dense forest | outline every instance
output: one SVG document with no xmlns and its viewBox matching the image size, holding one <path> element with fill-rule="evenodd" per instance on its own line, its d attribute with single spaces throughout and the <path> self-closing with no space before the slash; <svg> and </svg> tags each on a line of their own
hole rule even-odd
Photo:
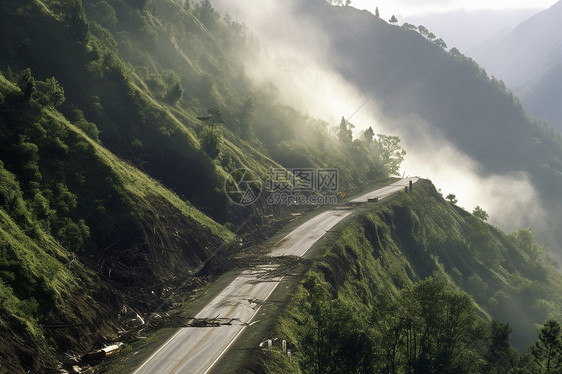
<svg viewBox="0 0 562 374">
<path fill-rule="evenodd" d="M 245 26 L 235 22 L 229 17 L 221 18 L 208 1 L 192 5 L 189 1 L 184 5 L 171 1 L 126 2 L 85 1 L 83 7 L 78 2 L 47 2 L 49 13 L 39 4 L 31 8 L 15 5 L 17 10 L 5 12 L 6 21 L 15 24 L 4 34 L 3 43 L 7 51 L 1 63 L 16 72 L 30 68 L 35 79 L 42 80 L 54 77 L 65 90 L 67 98 L 58 109 L 71 120 L 83 117 L 97 126 L 103 145 L 203 209 L 217 220 L 225 222 L 229 219 L 228 204 L 220 188 L 224 174 L 244 165 L 261 175 L 278 161 L 287 167 L 331 166 L 340 168 L 349 178 L 343 178 L 346 190 L 385 174 L 378 142 L 351 139 L 350 123 L 342 132 L 337 125 L 310 118 L 277 101 L 274 87 L 255 88 L 248 80 L 236 56 L 254 47 L 247 38 Z M 11 40 L 26 40 L 21 49 L 10 48 Z M 43 25 L 29 19 L 35 10 Z M 63 19 L 69 13 L 75 14 L 75 19 Z M 54 46 L 49 40 L 59 40 Z"/>
<path fill-rule="evenodd" d="M 253 36 L 244 24 L 216 11 L 210 1 L 138 0 L 2 0 L 0 43 L 0 331 L 0 369 L 11 373 L 46 372 L 56 369 L 72 355 L 81 355 L 96 347 L 117 341 L 123 328 L 119 312 L 130 309 L 145 316 L 174 302 L 170 297 L 194 278 L 211 279 L 217 275 L 209 271 L 208 262 L 261 241 L 292 218 L 291 213 L 309 211 L 310 207 L 270 205 L 261 197 L 254 205 L 242 206 L 231 201 L 223 191 L 228 175 L 240 168 L 249 169 L 255 178 L 265 180 L 271 168 L 338 168 L 341 190 L 349 196 L 397 173 L 406 154 L 398 137 L 371 127 L 354 134 L 354 124 L 344 117 L 336 124 L 312 117 L 283 103 L 275 84 L 257 85 L 247 76 L 242 57 L 260 49 L 259 35 Z M 498 334 L 501 353 L 530 365 L 532 360 L 506 346 L 510 332 L 518 349 L 525 349 L 537 333 L 533 325 L 559 316 L 558 274 L 528 229 L 507 235 L 443 201 L 432 188 L 424 188 L 415 196 L 435 200 L 421 208 L 413 197 L 401 200 L 403 205 L 361 215 L 330 250 L 332 259 L 312 270 L 294 299 L 309 308 L 285 323 L 294 334 L 290 344 L 322 347 L 322 342 L 335 337 L 323 333 L 361 332 L 360 347 L 339 347 L 354 350 L 354 363 L 336 364 L 327 357 L 340 357 L 321 347 L 314 352 L 296 349 L 300 369 L 322 372 L 336 368 L 394 368 L 395 373 L 423 365 L 450 365 L 455 351 L 442 350 L 440 338 L 462 339 L 468 350 L 462 354 L 462 365 L 474 357 L 493 365 L 481 348 L 489 330 Z M 456 335 L 441 331 L 429 336 L 423 308 L 429 298 L 440 301 L 434 305 L 445 310 L 460 301 L 459 316 L 467 326 Z M 408 344 L 396 346 L 392 358 L 366 355 L 390 339 L 377 339 L 387 333 Z M 558 136 L 544 139 L 544 155 L 557 155 Z M 556 181 L 556 163 L 547 157 L 543 175 Z M 425 43 L 417 46 L 430 55 L 442 47 Z M 531 130 L 541 142 L 548 130 L 532 125 Z M 401 35 L 405 30 L 385 24 L 387 35 Z M 480 84 L 480 73 L 464 77 L 490 94 Z M 340 313 L 353 314 L 348 326 L 340 325 Z M 460 64 L 454 56 L 446 55 L 451 67 Z M 352 267 L 355 290 L 350 286 L 348 275 Z M 395 50 L 386 50 L 390 63 Z M 377 292 L 387 287 L 392 295 Z M 488 322 L 491 317 L 504 322 Z"/>
<path fill-rule="evenodd" d="M 124 305 L 147 314 L 160 305 L 186 277 L 199 269 L 219 249 L 228 250 L 238 234 L 243 243 L 261 238 L 288 217 L 292 208 L 268 205 L 263 199 L 246 208 L 232 203 L 222 190 L 226 176 L 238 168 L 247 168 L 264 180 L 270 167 L 334 167 L 340 170 L 342 188 L 352 192 L 396 172 L 404 155 L 397 137 L 377 135 L 371 130 L 354 139 L 349 121 L 331 124 L 311 118 L 277 100 L 274 87 L 253 87 L 236 56 L 256 46 L 243 25 L 216 13 L 209 1 L 180 3 L 173 1 L 13 1 L 2 1 L 1 23 L 7 26 L 0 33 L 0 207 L 0 295 L 1 365 L 12 373 L 56 367 L 65 352 L 83 354 L 102 342 L 111 343 L 120 327 L 117 317 Z"/>
<path fill-rule="evenodd" d="M 285 339 L 292 355 L 289 361 L 276 345 L 262 356 L 263 366 L 268 373 L 539 373 L 558 373 L 562 362 L 560 319 L 561 291 L 561 275 L 542 247 L 536 244 L 528 229 L 521 229 L 507 235 L 444 199 L 428 181 L 416 183 L 413 194 L 402 193 L 377 207 L 366 209 L 350 224 L 333 234 L 324 250 L 319 253 L 311 269 L 292 295 L 286 312 L 277 321 L 269 338 Z"/>
</svg>

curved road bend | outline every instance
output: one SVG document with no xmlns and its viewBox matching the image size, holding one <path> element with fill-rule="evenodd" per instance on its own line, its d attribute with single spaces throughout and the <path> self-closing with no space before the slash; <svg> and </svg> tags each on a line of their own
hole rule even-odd
<svg viewBox="0 0 562 374">
<path fill-rule="evenodd" d="M 218 327 L 190 327 L 182 328 L 137 369 L 133 374 L 207 374 L 249 324 L 258 312 L 263 302 L 267 300 L 281 281 L 281 277 L 274 278 L 269 275 L 276 265 L 260 266 L 243 272 L 202 310 L 197 314 L 196 318 L 233 318 L 232 324 Z M 329 230 L 346 217 L 351 214 L 353 210 L 330 210 L 317 215 L 301 225 L 276 244 L 269 255 L 274 256 L 292 255 L 301 256 Z M 406 178 L 352 200 L 351 203 L 362 203 L 371 198 L 382 199 L 397 191 L 402 190 L 408 185 L 410 180 L 415 183 L 418 178 Z"/>
</svg>

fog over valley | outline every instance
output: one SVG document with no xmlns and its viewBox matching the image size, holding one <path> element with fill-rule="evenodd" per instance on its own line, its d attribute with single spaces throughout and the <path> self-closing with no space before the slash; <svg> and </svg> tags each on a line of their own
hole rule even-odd
<svg viewBox="0 0 562 374">
<path fill-rule="evenodd" d="M 538 229 L 545 222 L 543 203 L 528 174 L 523 171 L 496 174 L 484 169 L 479 162 L 453 144 L 431 123 L 413 113 L 393 119 L 384 116 L 378 108 L 378 95 L 397 81 L 406 65 L 415 66 L 417 60 L 413 56 L 398 62 L 395 69 L 384 79 L 383 83 L 367 91 L 356 86 L 342 75 L 334 66 L 346 63 L 346 56 L 336 49 L 331 38 L 332 31 L 337 34 L 339 30 L 326 30 L 311 13 L 302 12 L 298 1 L 261 1 L 258 5 L 242 1 L 217 0 L 216 8 L 235 16 L 249 26 L 249 32 L 257 37 L 260 48 L 258 54 L 245 56 L 245 63 L 251 76 L 262 85 L 272 81 L 279 90 L 280 100 L 326 122 L 335 127 L 343 116 L 356 126 L 354 130 L 357 134 L 371 126 L 376 133 L 399 135 L 408 154 L 400 172 L 407 175 L 417 175 L 429 178 L 441 189 L 444 195 L 451 193 L 456 195 L 460 205 L 470 210 L 479 205 L 490 213 L 490 221 L 508 231 L 532 225 Z M 400 106 L 409 107 L 408 102 L 401 102 Z"/>
<path fill-rule="evenodd" d="M 327 374 L 350 373 L 405 374 L 535 374 L 558 373 L 562 363 L 562 154 L 562 0 L 463 1 L 362 0 L 3 0 L 0 15 L 0 222 L 0 374 L 173 374 Z"/>
</svg>

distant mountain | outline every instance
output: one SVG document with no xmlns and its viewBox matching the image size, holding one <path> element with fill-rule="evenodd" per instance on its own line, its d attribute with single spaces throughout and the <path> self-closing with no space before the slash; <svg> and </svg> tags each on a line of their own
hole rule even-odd
<svg viewBox="0 0 562 374">
<path fill-rule="evenodd" d="M 493 43 L 488 43 L 472 50 L 471 53 L 475 58 L 488 72 L 505 81 L 508 86 L 522 99 L 524 106 L 529 112 L 537 117 L 545 120 L 554 128 L 562 131 L 562 110 L 560 110 L 562 99 L 558 83 L 562 80 L 562 30 L 560 24 L 562 17 L 562 1 L 558 1 L 555 5 L 523 22 L 505 37 Z"/>
<path fill-rule="evenodd" d="M 462 10 L 418 14 L 406 17 L 404 21 L 415 25 L 424 25 L 436 35 L 443 38 L 451 47 L 456 47 L 464 53 L 470 52 L 471 49 L 484 43 L 490 38 L 490 35 L 503 35 L 509 33 L 518 24 L 542 9 L 531 9 L 503 10 L 476 10 L 472 11 Z M 479 27 L 473 27 L 476 23 Z"/>
<path fill-rule="evenodd" d="M 545 120 L 549 125 L 562 132 L 562 60 L 553 66 L 538 79 L 530 84 L 519 94 L 526 110 L 537 117 Z"/>
<path fill-rule="evenodd" d="M 477 163 L 478 173 L 490 177 L 496 175 L 528 175 L 539 194 L 536 204 L 544 203 L 548 211 L 546 221 L 558 222 L 561 210 L 560 199 L 562 188 L 562 139 L 558 133 L 528 116 L 518 99 L 499 81 L 490 77 L 475 61 L 461 54 L 458 50 L 443 48 L 414 30 L 390 24 L 366 11 L 360 11 L 351 7 L 334 7 L 321 0 L 298 2 L 297 13 L 321 30 L 323 37 L 329 40 L 332 55 L 328 63 L 339 73 L 367 94 L 371 93 L 382 120 L 413 147 L 435 150 L 435 156 L 423 161 L 437 166 L 450 164 L 451 160 L 440 159 L 437 155 L 441 147 L 451 144 Z M 528 215 L 523 224 L 533 227 L 542 241 L 547 241 L 555 251 L 559 251 L 556 225 L 539 225 Z M 462 166 L 461 159 L 456 164 Z"/>
</svg>

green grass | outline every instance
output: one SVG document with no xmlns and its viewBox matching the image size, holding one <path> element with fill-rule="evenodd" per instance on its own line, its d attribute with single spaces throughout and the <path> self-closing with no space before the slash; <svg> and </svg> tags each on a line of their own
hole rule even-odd
<svg viewBox="0 0 562 374">
<path fill-rule="evenodd" d="M 93 316 L 106 319 L 110 313 L 110 297 L 104 298 L 109 282 L 104 285 L 99 279 L 108 275 L 97 267 L 95 257 L 106 232 L 96 232 L 91 236 L 87 226 L 103 225 L 113 221 L 118 224 L 108 228 L 116 233 L 120 226 L 128 225 L 125 230 L 137 225 L 158 226 L 160 238 L 174 238 L 179 235 L 178 228 L 164 226 L 160 218 L 167 214 L 180 214 L 183 223 L 202 235 L 191 240 L 210 240 L 202 245 L 217 245 L 234 241 L 235 235 L 157 181 L 116 156 L 97 142 L 89 138 L 55 109 L 44 107 L 34 100 L 22 104 L 19 89 L 0 73 L 0 101 L 3 113 L 15 118 L 19 110 L 23 113 L 8 128 L 3 120 L 2 159 L 0 166 L 0 285 L 2 326 L 20 337 L 49 365 L 56 360 L 58 344 L 67 345 L 75 339 L 74 335 L 65 335 L 64 330 L 48 331 L 43 325 L 82 324 L 87 326 Z M 88 237 L 75 248 L 66 247 L 64 243 L 66 229 L 77 222 L 86 227 Z M 9 144 L 11 137 L 20 142 L 23 136 L 26 140 L 26 149 L 32 152 L 22 170 L 18 158 L 12 155 L 19 143 Z M 85 344 L 93 344 L 92 339 L 101 339 L 98 335 L 90 334 L 79 349 L 86 349 Z M 141 237 L 125 237 L 131 232 L 121 233 L 119 239 L 141 241 Z M 35 205 L 38 195 L 41 199 L 45 213 L 40 213 Z M 5 99 L 21 103 L 6 111 Z M 80 262 L 81 256 L 94 264 L 94 270 Z M 100 202 L 104 199 L 115 205 L 100 206 Z M 109 255 L 114 256 L 126 248 L 117 248 Z M 24 174 L 28 169 L 41 177 Z M 5 350 L 18 349 L 15 344 Z M 190 257 L 189 248 L 182 248 Z"/>
<path fill-rule="evenodd" d="M 0 69 L 16 71 L 11 81 L 0 73 L 0 105 L 7 103 L 13 107 L 2 107 L 0 146 L 1 159 L 13 176 L 13 185 L 2 179 L 0 187 L 20 192 L 13 207 L 2 207 L 2 239 L 21 265 L 21 291 L 7 281 L 15 272 L 6 269 L 1 293 L 10 301 L 0 315 L 4 321 L 13 318 L 34 337 L 27 343 L 38 346 L 35 365 L 42 361 L 42 353 L 58 348 L 84 350 L 103 338 L 89 330 L 80 342 L 69 332 L 43 334 L 40 323 L 95 321 L 93 315 L 111 325 L 122 303 L 137 304 L 146 309 L 156 302 L 151 294 L 129 296 L 131 291 L 186 276 L 218 247 L 236 240 L 236 235 L 226 227 L 234 227 L 250 214 L 279 214 L 280 222 L 288 218 L 292 210 L 259 204 L 245 210 L 229 204 L 221 188 L 232 164 L 254 170 L 264 181 L 269 167 L 280 167 L 283 160 L 300 160 L 308 166 L 339 167 L 351 191 L 371 182 L 366 173 L 370 166 L 378 176 L 382 166 L 378 164 L 378 151 L 331 141 L 329 125 L 281 104 L 267 88 L 252 86 L 237 57 L 255 48 L 240 24 L 225 21 L 215 13 L 216 25 L 205 25 L 198 11 L 184 11 L 177 2 L 166 0 L 148 2 L 143 10 L 134 9 L 137 2 L 108 0 L 106 5 L 114 8 L 118 23 L 108 30 L 90 23 L 91 35 L 76 35 L 75 28 L 97 17 L 92 2 L 83 2 L 87 19 L 65 17 L 62 0 L 36 0 L 26 5 L 14 0 L 6 2 L 0 20 L 14 26 L 4 30 L 0 45 L 5 52 L 0 58 Z M 30 65 L 35 82 L 55 77 L 65 92 L 66 102 L 56 109 L 44 104 L 48 93 L 39 92 L 24 100 L 16 75 Z M 213 160 L 201 148 L 197 134 L 204 124 L 197 118 L 216 105 L 225 117 L 225 125 L 219 125 L 223 138 L 221 153 Z M 75 108 L 100 131 L 101 142 L 91 139 L 68 120 L 76 116 Z M 171 86 L 167 76 L 182 82 L 184 97 L 171 100 L 165 95 Z M 161 93 L 149 90 L 151 75 L 166 88 Z M 247 99 L 255 99 L 251 113 L 242 114 Z M 246 121 L 249 131 L 237 131 L 235 124 Z M 42 202 L 45 213 L 33 205 L 35 200 Z M 274 145 L 284 141 L 288 146 L 279 151 Z M 48 301 L 38 300 L 38 307 L 32 299 L 40 294 Z M 58 303 L 47 308 L 49 296 Z M 233 163 L 220 158 L 230 154 Z M 259 221 L 252 229 L 260 231 Z M 293 220 L 295 225 L 306 217 Z"/>
<path fill-rule="evenodd" d="M 399 193 L 377 204 L 367 204 L 355 214 L 340 224 L 340 228 L 322 239 L 310 254 L 314 262 L 305 278 L 314 278 L 334 298 L 353 308 L 358 315 L 367 315 L 376 295 L 382 293 L 394 299 L 401 290 L 430 275 L 441 277 L 454 287 L 471 293 L 476 290 L 469 288 L 468 275 L 479 274 L 488 284 L 484 295 L 475 295 L 477 313 L 485 320 L 493 318 L 509 322 L 514 329 L 512 344 L 524 351 L 536 337 L 535 325 L 543 322 L 546 317 L 561 310 L 560 287 L 560 275 L 554 268 L 547 266 L 541 269 L 549 275 L 544 279 L 528 269 L 540 266 L 527 258 L 513 268 L 508 254 L 521 250 L 513 243 L 513 238 L 482 222 L 444 201 L 427 181 L 420 181 L 412 194 Z M 309 318 L 305 307 L 307 294 L 301 283 L 294 292 L 286 308 L 276 310 L 276 321 L 266 331 L 274 330 L 269 335 L 286 338 L 294 348 L 295 359 L 299 359 L 299 347 L 304 321 Z M 479 249 L 473 245 L 478 235 L 484 235 L 487 242 L 496 241 L 505 260 L 499 263 L 478 253 Z M 271 373 L 281 373 L 287 370 L 285 358 L 275 354 L 260 358 L 266 361 L 260 367 L 269 366 Z M 493 297 L 502 292 L 508 299 Z M 533 295 L 529 293 L 529 287 L 539 292 Z M 297 373 L 299 368 L 294 368 L 287 372 Z M 434 234 L 437 229 L 443 230 L 442 234 Z M 543 299 L 548 294 L 549 303 Z M 462 273 L 457 269 L 453 265 L 462 269 Z"/>
<path fill-rule="evenodd" d="M 162 196 L 173 206 L 178 209 L 184 214 L 193 218 L 202 225 L 209 228 L 213 234 L 228 242 L 234 241 L 235 235 L 223 226 L 217 223 L 211 218 L 200 211 L 187 202 L 179 198 L 179 196 L 163 186 L 160 182 L 143 173 L 128 163 L 120 159 L 104 147 L 88 137 L 79 129 L 57 112 L 49 111 L 48 114 L 54 119 L 61 122 L 72 131 L 78 134 L 82 139 L 87 141 L 95 149 L 96 155 L 118 175 L 123 185 L 128 193 L 146 202 L 144 207 L 138 207 L 140 211 L 151 205 L 146 199 L 153 196 Z"/>
</svg>

